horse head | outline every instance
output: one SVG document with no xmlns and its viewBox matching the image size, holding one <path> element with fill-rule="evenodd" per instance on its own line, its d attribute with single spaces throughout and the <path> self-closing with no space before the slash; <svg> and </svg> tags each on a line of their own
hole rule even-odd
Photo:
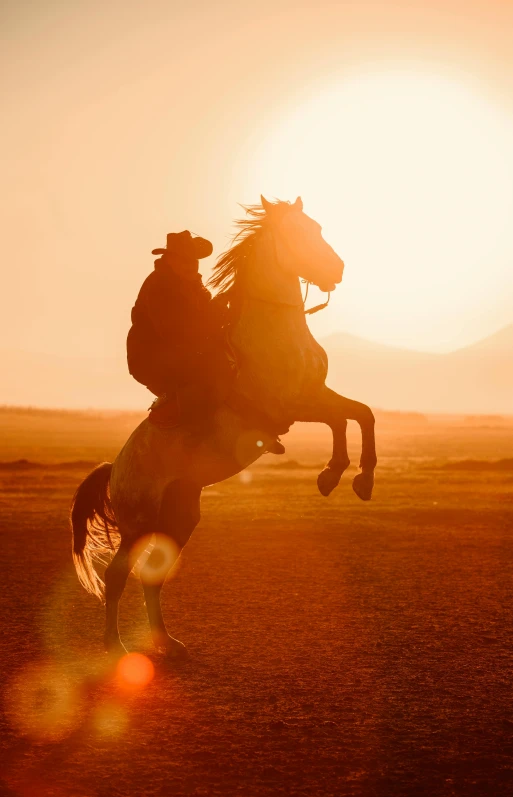
<svg viewBox="0 0 513 797">
<path fill-rule="evenodd" d="M 261 196 L 261 203 L 265 213 L 266 226 L 271 230 L 274 241 L 278 267 L 289 273 L 315 284 L 324 292 L 335 290 L 335 286 L 341 282 L 344 268 L 343 261 L 323 238 L 321 225 L 303 212 L 303 203 L 299 196 L 294 203 L 279 202 L 273 203 Z"/>
</svg>

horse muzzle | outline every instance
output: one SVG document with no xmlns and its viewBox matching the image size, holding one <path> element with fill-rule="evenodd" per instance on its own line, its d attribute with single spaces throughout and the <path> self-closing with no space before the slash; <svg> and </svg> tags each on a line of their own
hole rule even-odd
<svg viewBox="0 0 513 797">
<path fill-rule="evenodd" d="M 322 279 L 316 284 L 322 292 L 332 292 L 336 289 L 336 285 L 341 283 L 344 270 L 344 262 L 334 252 L 335 260 L 333 266 L 329 269 L 329 273 L 325 275 L 325 279 Z"/>
</svg>

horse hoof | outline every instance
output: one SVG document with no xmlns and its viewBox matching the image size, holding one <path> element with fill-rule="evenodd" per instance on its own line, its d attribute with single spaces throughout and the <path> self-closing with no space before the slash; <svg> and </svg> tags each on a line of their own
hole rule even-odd
<svg viewBox="0 0 513 797">
<path fill-rule="evenodd" d="M 356 475 L 353 480 L 352 485 L 354 491 L 361 500 L 366 501 L 371 500 L 374 483 L 374 476 L 373 472 L 363 472 Z"/>
<path fill-rule="evenodd" d="M 177 640 L 171 637 L 166 641 L 165 650 L 165 656 L 168 661 L 182 661 L 188 658 L 188 652 L 184 644 Z"/>
<path fill-rule="evenodd" d="M 116 661 L 129 653 L 120 641 L 112 642 L 105 641 L 105 650 L 107 655 L 111 660 Z"/>
<path fill-rule="evenodd" d="M 342 472 L 333 470 L 327 466 L 319 475 L 317 479 L 317 485 L 320 492 L 323 496 L 327 497 L 339 483 L 341 478 Z"/>
</svg>

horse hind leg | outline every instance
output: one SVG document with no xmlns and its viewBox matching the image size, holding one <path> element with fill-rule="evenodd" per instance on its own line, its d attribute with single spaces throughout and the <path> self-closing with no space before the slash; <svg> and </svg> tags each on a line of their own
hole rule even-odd
<svg viewBox="0 0 513 797">
<path fill-rule="evenodd" d="M 163 616 L 160 599 L 162 587 L 168 574 L 175 564 L 182 550 L 200 519 L 200 504 L 201 486 L 182 480 L 178 480 L 169 484 L 164 492 L 160 509 L 156 537 L 155 547 L 142 567 L 140 572 L 151 631 L 155 646 L 159 649 L 164 649 L 168 657 L 175 659 L 183 658 L 186 654 L 185 646 L 168 633 Z"/>
<path fill-rule="evenodd" d="M 118 626 L 118 608 L 120 599 L 126 585 L 127 579 L 134 562 L 131 547 L 127 541 L 122 539 L 119 548 L 105 571 L 105 592 L 106 622 L 104 638 L 104 643 L 107 653 L 114 656 L 123 656 L 128 652 L 121 641 Z"/>
</svg>

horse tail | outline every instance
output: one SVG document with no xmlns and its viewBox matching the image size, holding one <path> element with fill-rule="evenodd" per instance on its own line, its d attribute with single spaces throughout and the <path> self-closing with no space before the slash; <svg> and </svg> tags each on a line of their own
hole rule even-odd
<svg viewBox="0 0 513 797">
<path fill-rule="evenodd" d="M 72 536 L 72 556 L 79 581 L 88 592 L 103 600 L 105 587 L 104 583 L 94 567 L 94 562 L 106 563 L 109 553 L 115 550 L 114 540 L 119 542 L 119 531 L 110 499 L 109 486 L 112 464 L 106 462 L 97 466 L 82 482 L 77 489 L 71 504 L 70 517 Z"/>
</svg>

